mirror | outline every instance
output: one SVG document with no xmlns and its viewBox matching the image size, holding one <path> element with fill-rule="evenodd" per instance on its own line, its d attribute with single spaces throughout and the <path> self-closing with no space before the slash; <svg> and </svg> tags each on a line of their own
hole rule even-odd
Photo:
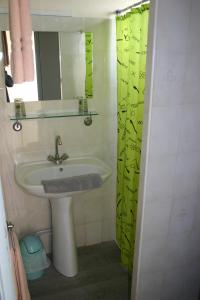
<svg viewBox="0 0 200 300">
<path fill-rule="evenodd" d="M 37 31 L 33 32 L 32 37 L 34 58 L 35 76 L 35 80 L 32 82 L 28 82 L 13 85 L 9 84 L 9 75 L 12 75 L 10 63 L 10 59 L 11 47 L 9 31 L 6 31 L 6 38 L 5 35 L 5 31 L 2 35 L 2 39 L 4 51 L 4 56 L 8 56 L 8 61 L 5 65 L 5 75 L 8 82 L 7 87 L 7 96 L 8 102 L 14 102 L 14 98 L 22 98 L 26 101 L 49 100 L 72 99 L 76 99 L 81 97 L 88 98 L 93 98 L 93 32 L 51 32 Z"/>
</svg>

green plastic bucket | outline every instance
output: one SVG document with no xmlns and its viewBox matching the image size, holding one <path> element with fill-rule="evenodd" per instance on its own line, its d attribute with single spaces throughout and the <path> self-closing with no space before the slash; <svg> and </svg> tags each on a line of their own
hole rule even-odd
<svg viewBox="0 0 200 300">
<path fill-rule="evenodd" d="M 24 238 L 20 240 L 20 248 L 23 261 L 25 270 L 27 277 L 28 280 L 33 280 L 41 278 L 44 273 L 44 269 L 49 267 L 50 262 L 46 256 L 45 250 L 42 242 L 38 236 L 36 235 L 29 235 L 24 237 Z"/>
</svg>

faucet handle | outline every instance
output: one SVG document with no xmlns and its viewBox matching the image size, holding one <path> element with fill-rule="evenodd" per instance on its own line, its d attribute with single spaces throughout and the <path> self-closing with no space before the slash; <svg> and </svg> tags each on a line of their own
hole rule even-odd
<svg viewBox="0 0 200 300">
<path fill-rule="evenodd" d="M 48 155 L 47 160 L 50 161 L 55 161 L 55 159 L 52 155 Z"/>
<path fill-rule="evenodd" d="M 69 158 L 68 154 L 65 153 L 63 154 L 62 155 L 60 158 L 62 161 L 68 159 Z"/>
</svg>

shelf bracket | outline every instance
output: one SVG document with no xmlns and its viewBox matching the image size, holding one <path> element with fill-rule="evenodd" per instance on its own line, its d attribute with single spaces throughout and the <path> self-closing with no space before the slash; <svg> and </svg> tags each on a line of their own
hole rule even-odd
<svg viewBox="0 0 200 300">
<path fill-rule="evenodd" d="M 84 119 L 84 123 L 86 126 L 90 126 L 92 123 L 92 115 L 91 114 Z"/>
<path fill-rule="evenodd" d="M 18 121 L 14 122 L 13 126 L 13 130 L 18 132 L 22 130 L 22 124 L 17 120 Z"/>
</svg>

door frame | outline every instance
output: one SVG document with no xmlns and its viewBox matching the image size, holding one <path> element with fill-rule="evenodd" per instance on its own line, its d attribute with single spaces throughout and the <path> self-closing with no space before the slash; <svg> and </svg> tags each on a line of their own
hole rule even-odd
<svg viewBox="0 0 200 300">
<path fill-rule="evenodd" d="M 17 300 L 17 295 L 15 282 L 13 270 L 12 266 L 12 262 L 10 249 L 8 237 L 8 232 L 6 218 L 5 210 L 3 193 L 1 181 L 1 177 L 0 179 L 0 239 L 1 243 L 0 250 L 0 299 L 3 300 Z"/>
</svg>

